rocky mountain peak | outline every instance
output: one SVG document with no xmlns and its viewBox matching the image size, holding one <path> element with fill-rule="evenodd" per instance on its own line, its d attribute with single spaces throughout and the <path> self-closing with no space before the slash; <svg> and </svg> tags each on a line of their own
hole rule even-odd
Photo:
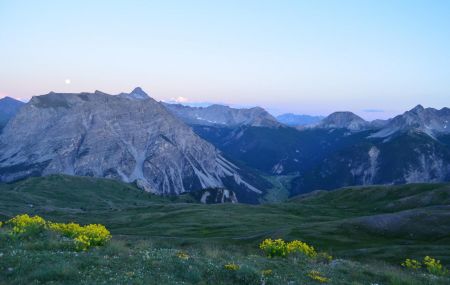
<svg viewBox="0 0 450 285">
<path fill-rule="evenodd" d="M 313 127 L 321 128 L 334 129 L 334 128 L 338 129 L 342 128 L 347 129 L 353 131 L 359 131 L 368 128 L 369 123 L 360 117 L 355 114 L 351 112 L 345 111 L 338 111 L 340 112 L 335 112 L 331 114 L 318 123 Z"/>
<path fill-rule="evenodd" d="M 141 87 L 136 87 L 135 90 L 134 88 L 130 94 L 134 94 L 134 95 L 143 97 L 146 98 L 144 97 L 149 97 L 149 95 L 144 91 L 143 90 Z"/>
<path fill-rule="evenodd" d="M 410 110 L 389 120 L 387 124 L 379 131 L 371 137 L 387 137 L 399 132 L 403 132 L 412 131 L 424 133 L 432 137 L 438 136 L 442 134 L 450 134 L 450 109 L 446 108 L 439 110 L 432 108 L 425 108 L 421 105 L 418 105 Z"/>
<path fill-rule="evenodd" d="M 410 112 L 419 113 L 425 110 L 425 108 L 420 104 L 417 105 L 417 106 L 410 110 Z"/>
<path fill-rule="evenodd" d="M 331 114 L 323 120 L 333 122 L 347 122 L 356 120 L 359 121 L 365 121 L 365 120 L 353 113 L 348 111 L 338 111 Z"/>
<path fill-rule="evenodd" d="M 151 98 L 141 87 L 137 87 L 134 89 L 129 93 L 121 93 L 117 96 L 133 100 L 142 100 L 151 99 Z"/>
</svg>

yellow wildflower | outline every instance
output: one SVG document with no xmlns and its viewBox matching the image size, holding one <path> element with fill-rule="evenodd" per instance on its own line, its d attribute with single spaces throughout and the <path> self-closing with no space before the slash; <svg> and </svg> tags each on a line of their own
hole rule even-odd
<svg viewBox="0 0 450 285">
<path fill-rule="evenodd" d="M 417 270 L 421 268 L 422 266 L 420 262 L 414 259 L 407 259 L 402 263 L 401 264 L 402 266 L 408 269 Z"/>
<path fill-rule="evenodd" d="M 273 257 L 277 256 L 282 257 L 286 257 L 287 253 L 288 253 L 287 246 L 286 242 L 284 240 L 280 239 L 273 240 L 271 239 L 266 239 L 259 245 L 260 249 L 264 251 L 268 257 L 272 258 Z"/>
<path fill-rule="evenodd" d="M 236 264 L 232 263 L 228 263 L 230 264 L 226 264 L 225 263 L 224 268 L 231 271 L 235 271 L 240 269 L 240 266 Z"/>
<path fill-rule="evenodd" d="M 429 256 L 426 256 L 423 261 L 424 266 L 425 266 L 429 273 L 436 275 L 446 275 L 448 272 L 448 270 L 444 268 L 440 262 L 440 260 L 437 260 Z"/>
<path fill-rule="evenodd" d="M 287 246 L 287 252 L 290 253 L 300 253 L 304 254 L 309 257 L 315 257 L 317 254 L 314 248 L 304 242 L 298 240 L 294 240 L 294 241 L 288 243 Z"/>
<path fill-rule="evenodd" d="M 12 225 L 13 226 L 12 230 L 12 234 L 18 235 L 19 234 L 32 233 L 32 232 L 41 230 L 45 228 L 46 226 L 46 222 L 42 217 L 38 216 L 32 216 L 32 217 L 27 214 L 22 214 L 24 215 L 18 215 L 15 217 L 9 220 L 7 223 Z"/>
</svg>

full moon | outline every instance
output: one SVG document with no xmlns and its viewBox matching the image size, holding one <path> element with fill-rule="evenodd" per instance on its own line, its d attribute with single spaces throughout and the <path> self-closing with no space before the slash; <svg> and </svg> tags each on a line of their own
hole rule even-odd
<svg viewBox="0 0 450 285">
<path fill-rule="evenodd" d="M 70 84 L 71 82 L 71 80 L 70 79 L 66 79 L 65 82 L 65 84 Z"/>
</svg>

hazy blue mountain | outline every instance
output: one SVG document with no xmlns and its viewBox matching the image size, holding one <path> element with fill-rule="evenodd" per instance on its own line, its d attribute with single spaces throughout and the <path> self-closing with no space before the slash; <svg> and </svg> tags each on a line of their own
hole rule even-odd
<svg viewBox="0 0 450 285">
<path fill-rule="evenodd" d="M 14 116 L 25 103 L 10 97 L 5 97 L 1 99 L 0 100 L 0 132 L 11 118 Z"/>
<path fill-rule="evenodd" d="M 292 127 L 309 125 L 317 123 L 326 117 L 320 116 L 300 115 L 291 113 L 287 113 L 277 116 L 276 118 L 279 122 Z"/>
</svg>

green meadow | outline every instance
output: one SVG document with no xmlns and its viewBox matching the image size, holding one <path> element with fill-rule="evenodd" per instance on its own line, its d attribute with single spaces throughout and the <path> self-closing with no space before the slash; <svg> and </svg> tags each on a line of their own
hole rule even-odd
<svg viewBox="0 0 450 285">
<path fill-rule="evenodd" d="M 0 184 L 0 220 L 5 221 L 19 214 L 38 215 L 49 221 L 105 225 L 112 235 L 112 240 L 105 245 L 84 251 L 75 250 L 67 239 L 54 233 L 44 232 L 27 236 L 12 236 L 5 224 L 0 230 L 0 284 L 315 284 L 321 282 L 310 277 L 312 271 L 319 272 L 327 284 L 449 284 L 449 277 L 430 274 L 423 268 L 416 271 L 403 268 L 399 264 L 407 258 L 421 260 L 428 255 L 440 260 L 445 267 L 450 265 L 450 184 L 415 184 L 399 186 L 379 186 L 346 188 L 329 192 L 319 191 L 282 202 L 258 205 L 230 204 L 205 205 L 197 203 L 189 194 L 176 197 L 155 196 L 141 191 L 132 185 L 111 180 L 55 175 L 41 178 L 32 178 L 10 184 Z M 299 255 L 269 258 L 259 249 L 259 244 L 266 238 L 281 238 L 287 241 L 300 240 L 334 257 L 330 262 Z"/>
</svg>

